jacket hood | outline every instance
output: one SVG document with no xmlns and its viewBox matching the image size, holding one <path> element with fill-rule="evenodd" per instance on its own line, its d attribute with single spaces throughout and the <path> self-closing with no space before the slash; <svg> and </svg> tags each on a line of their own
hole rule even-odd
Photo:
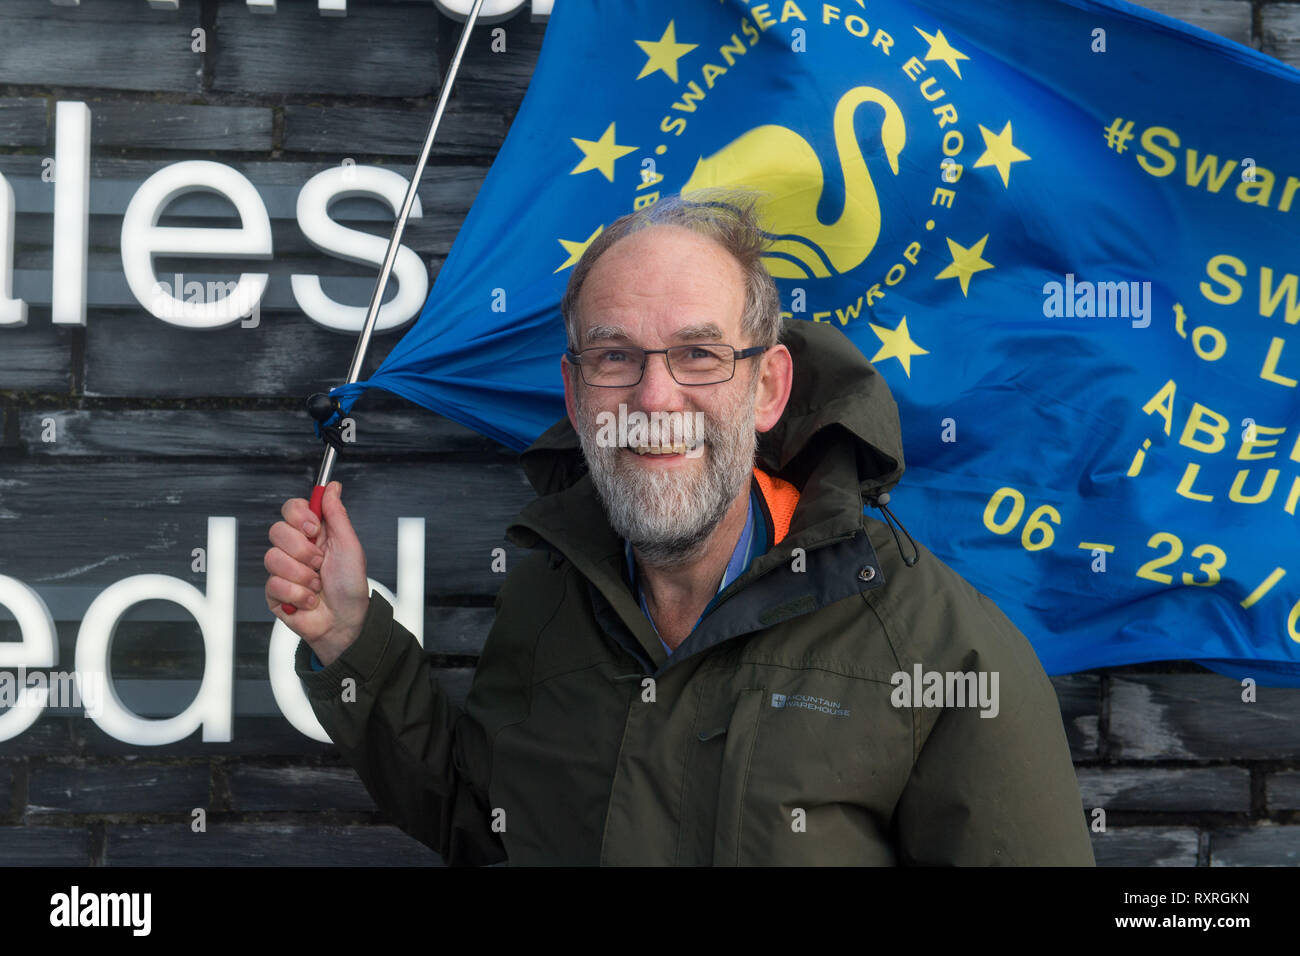
<svg viewBox="0 0 1300 956">
<path fill-rule="evenodd" d="M 905 470 L 898 410 L 887 383 L 849 338 L 829 324 L 786 319 L 779 342 L 788 348 L 793 358 L 793 386 L 786 408 L 778 424 L 758 439 L 758 465 L 802 489 L 827 453 L 836 445 L 852 452 L 856 465 L 859 489 L 864 499 L 883 494 L 895 486 Z M 520 455 L 520 464 L 540 497 L 558 493 L 576 483 L 587 471 L 576 432 L 566 416 L 551 427 Z"/>
</svg>

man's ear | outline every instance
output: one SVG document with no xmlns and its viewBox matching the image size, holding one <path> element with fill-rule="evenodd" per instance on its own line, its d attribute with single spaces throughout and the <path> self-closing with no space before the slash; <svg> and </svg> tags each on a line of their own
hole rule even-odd
<svg viewBox="0 0 1300 956">
<path fill-rule="evenodd" d="M 758 384 L 755 393 L 755 430 L 761 433 L 768 431 L 778 423 L 786 407 L 792 390 L 793 372 L 792 356 L 785 345 L 778 344 L 770 348 L 759 357 Z"/>
<path fill-rule="evenodd" d="M 562 355 L 560 359 L 567 415 L 575 432 L 579 431 L 578 418 L 576 411 L 574 389 L 576 388 L 577 368 L 568 361 L 567 357 Z"/>
</svg>

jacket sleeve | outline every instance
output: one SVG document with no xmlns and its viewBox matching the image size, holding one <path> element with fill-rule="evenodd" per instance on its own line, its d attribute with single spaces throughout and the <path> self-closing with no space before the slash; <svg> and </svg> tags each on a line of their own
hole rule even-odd
<svg viewBox="0 0 1300 956">
<path fill-rule="evenodd" d="M 409 631 L 393 619 L 391 604 L 373 592 L 360 636 L 340 657 L 321 671 L 312 671 L 308 644 L 300 641 L 294 664 L 317 718 L 378 805 L 405 832 L 438 852 L 449 865 L 482 865 L 507 859 L 499 834 L 492 832 L 487 786 L 490 769 L 489 743 L 481 726 L 446 697 L 427 654 Z"/>
<path fill-rule="evenodd" d="M 1089 833 L 1055 691 L 1028 641 L 986 596 L 978 594 L 979 608 L 966 623 L 977 630 L 963 635 L 961 660 L 947 660 L 947 666 L 961 671 L 980 670 L 999 673 L 996 716 L 981 716 L 981 708 L 970 706 L 918 710 L 920 749 L 896 811 L 901 863 L 915 865 L 1027 865 L 1096 866 Z"/>
</svg>

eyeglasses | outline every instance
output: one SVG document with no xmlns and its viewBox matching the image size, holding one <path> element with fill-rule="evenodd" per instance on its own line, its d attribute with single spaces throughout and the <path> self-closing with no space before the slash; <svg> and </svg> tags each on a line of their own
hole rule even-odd
<svg viewBox="0 0 1300 956">
<path fill-rule="evenodd" d="M 705 385 L 722 383 L 733 378 L 736 362 L 765 352 L 770 346 L 760 346 L 739 350 L 727 345 L 679 345 L 666 349 L 643 349 L 636 347 L 593 347 L 576 352 L 566 349 L 565 356 L 579 368 L 583 381 L 588 385 L 599 387 L 630 387 L 638 384 L 642 379 L 648 355 L 664 354 L 668 369 L 674 380 L 680 385 Z"/>
</svg>

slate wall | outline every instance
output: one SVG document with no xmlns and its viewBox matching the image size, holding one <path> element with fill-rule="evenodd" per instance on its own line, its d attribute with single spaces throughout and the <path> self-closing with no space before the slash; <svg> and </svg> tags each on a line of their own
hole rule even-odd
<svg viewBox="0 0 1300 956">
<path fill-rule="evenodd" d="M 25 328 L 0 328 L 0 571 L 35 587 L 54 613 L 63 667 L 71 668 L 78 621 L 96 593 L 128 575 L 164 572 L 203 587 L 191 551 L 206 544 L 208 515 L 239 517 L 235 719 L 232 742 L 123 745 L 72 709 L 52 709 L 24 734 L 0 744 L 0 864 L 439 864 L 437 856 L 389 825 L 335 749 L 302 736 L 281 716 L 266 682 L 270 627 L 262 594 L 265 535 L 282 499 L 309 491 L 320 455 L 301 409 L 302 397 L 342 380 L 354 340 L 318 327 L 295 310 L 287 277 L 300 271 L 328 275 L 327 288 L 364 303 L 375 270 L 322 255 L 304 239 L 293 217 L 296 192 L 313 174 L 348 159 L 409 174 L 459 29 L 424 0 L 352 0 L 347 18 L 318 16 L 314 1 L 280 0 L 276 15 L 255 15 L 237 0 L 181 0 L 177 12 L 154 11 L 142 0 L 86 0 L 72 9 L 37 0 L 0 3 L 0 168 L 17 194 L 15 293 L 32 303 Z M 1242 705 L 1237 683 L 1189 664 L 1169 663 L 1056 678 L 1086 807 L 1105 807 L 1108 829 L 1093 838 L 1102 865 L 1220 865 L 1295 862 L 1300 853 L 1300 692 L 1262 691 L 1258 704 Z M 445 684 L 459 704 L 468 689 L 500 578 L 489 570 L 488 555 L 531 492 L 509 453 L 452 422 L 377 395 L 367 396 L 357 442 L 338 470 L 355 524 L 364 529 L 371 577 L 394 583 L 398 516 L 426 516 L 426 629 Z M 134 187 L 160 167 L 186 159 L 216 159 L 248 175 L 269 207 L 276 250 L 260 325 L 196 333 L 153 320 L 128 294 L 117 253 L 123 212 Z M 524 13 L 505 23 L 508 50 L 494 54 L 486 29 L 474 38 L 420 193 L 425 215 L 405 235 L 435 276 L 522 99 L 545 30 Z M 54 326 L 49 319 L 53 185 L 41 179 L 43 159 L 53 155 L 55 101 L 88 102 L 93 116 L 90 303 L 85 327 Z M 160 717 L 185 706 L 203 669 L 198 629 L 171 605 L 150 601 L 126 616 L 114 647 L 112 670 L 124 700 Z M 1300 66 L 1300 3 L 1250 0 L 1165 0 L 1146 4 Z M 377 203 L 349 201 L 347 224 L 387 238 L 392 220 Z M 221 204 L 194 198 L 178 210 L 196 224 L 229 224 Z M 379 334 L 366 367 L 374 368 L 401 335 Z M 192 259 L 161 260 L 159 273 L 198 267 Z M 0 613 L 0 640 L 17 637 L 11 615 Z M 207 833 L 190 830 L 195 807 L 207 810 Z M 204 30 L 205 51 L 192 50 L 195 29 Z"/>
</svg>

